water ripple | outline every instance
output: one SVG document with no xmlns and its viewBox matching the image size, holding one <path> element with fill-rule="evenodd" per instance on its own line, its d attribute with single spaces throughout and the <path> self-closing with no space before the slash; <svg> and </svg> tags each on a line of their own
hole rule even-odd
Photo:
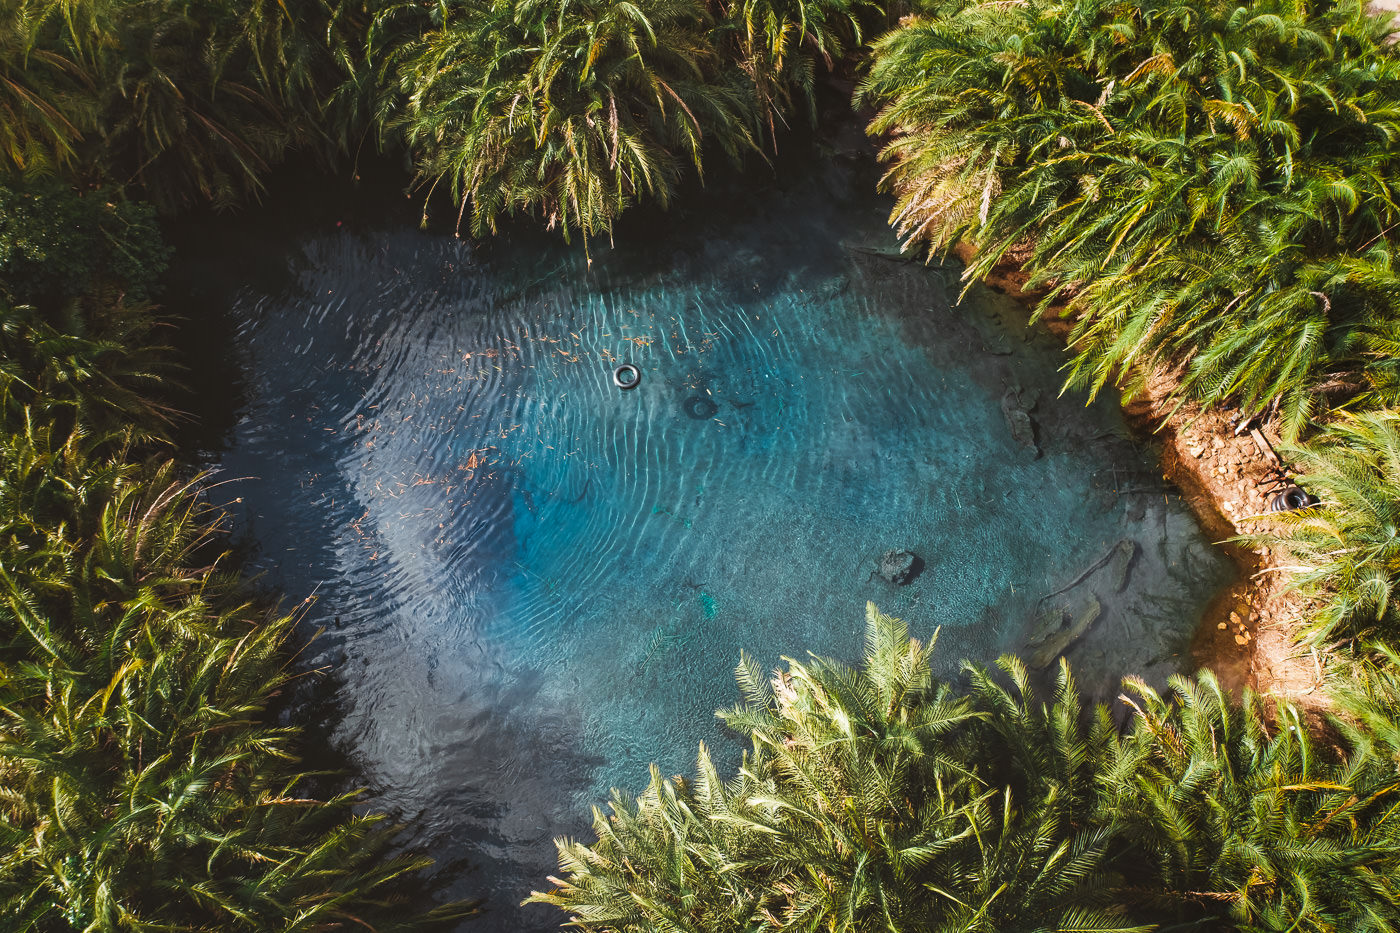
<svg viewBox="0 0 1400 933">
<path fill-rule="evenodd" d="M 943 279 L 915 266 L 852 255 L 837 263 L 840 224 L 760 225 L 733 233 L 753 249 L 692 246 L 700 272 L 676 273 L 666 261 L 619 253 L 589 270 L 556 253 L 520 251 L 490 263 L 459 242 L 401 229 L 303 242 L 292 286 L 278 295 L 241 291 L 230 310 L 250 401 L 222 459 L 228 473 L 244 477 L 241 528 L 261 548 L 259 562 L 294 598 L 320 587 L 309 623 L 330 629 L 314 657 L 334 664 L 343 708 L 335 737 L 355 756 L 382 803 L 417 821 L 416 839 L 447 856 L 485 863 L 475 882 L 497 892 L 508 929 L 553 923 L 509 910 L 552 865 L 551 835 L 580 830 L 579 815 L 613 783 L 638 788 L 652 759 L 682 771 L 702 737 L 729 755 L 711 713 L 735 699 L 730 672 L 742 647 L 768 662 L 812 648 L 848 655 L 857 650 L 866 599 L 905 616 L 922 636 L 942 624 L 946 664 L 1021 647 L 1034 605 L 1123 536 L 1140 541 L 1144 552 L 1129 587 L 1073 656 L 1084 682 L 1106 683 L 1126 669 L 1166 673 L 1222 571 L 1184 511 L 1153 486 L 1151 454 L 1122 444 L 1115 411 L 1057 397 L 1060 351 L 1048 340 L 1023 341 L 1014 305 L 983 291 L 959 314 L 947 308 Z M 1001 412 L 1004 393 L 1039 389 L 1040 457 L 1016 443 Z M 912 547 L 929 566 L 913 585 L 896 589 L 871 574 L 886 547 Z M 1142 478 L 1151 495 L 1123 495 L 1094 483 L 1107 465 Z M 639 367 L 641 385 L 623 392 L 611 376 L 623 361 Z M 996 352 L 984 350 L 987 328 L 998 328 Z"/>
</svg>

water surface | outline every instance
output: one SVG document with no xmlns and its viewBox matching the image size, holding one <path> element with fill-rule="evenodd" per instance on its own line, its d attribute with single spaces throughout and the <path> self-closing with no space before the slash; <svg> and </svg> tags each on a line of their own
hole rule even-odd
<svg viewBox="0 0 1400 933">
<path fill-rule="evenodd" d="M 456 877 L 453 892 L 491 898 L 484 929 L 552 928 L 554 911 L 513 906 L 554 868 L 552 837 L 587 834 L 587 809 L 615 785 L 639 791 L 654 760 L 666 774 L 687 771 L 701 739 L 731 762 L 739 749 L 712 716 L 737 698 L 731 674 L 742 648 L 770 667 L 783 655 L 857 656 L 867 600 L 905 618 L 921 638 L 941 627 L 939 657 L 950 673 L 962 657 L 984 660 L 1023 647 L 1035 616 L 1050 607 L 1074 617 L 1095 599 L 1103 612 L 1068 652 L 1083 685 L 1105 696 L 1127 671 L 1159 679 L 1180 667 L 1194 623 L 1227 571 L 1111 405 L 1058 394 L 1063 351 L 1006 298 L 978 288 L 957 309 L 957 272 L 898 260 L 879 203 L 832 168 L 789 190 L 726 190 L 655 229 L 591 251 L 507 240 L 483 249 L 389 219 L 280 231 L 276 206 L 251 219 L 270 235 L 219 244 L 218 266 L 275 273 L 205 284 L 206 313 L 223 315 L 231 345 L 210 349 L 209 368 L 231 354 L 237 371 L 235 423 L 208 455 L 231 485 L 239 536 L 268 580 L 294 600 L 316 594 L 306 625 L 327 629 L 306 653 L 309 666 L 329 666 L 338 709 L 326 727 L 373 792 Z M 887 548 L 913 549 L 927 565 L 911 584 L 898 588 L 872 573 Z M 1136 543 L 1131 566 L 1098 569 L 1061 594 L 1124 538 Z M 640 368 L 641 387 L 621 392 L 611 375 L 621 361 Z M 1011 430 L 1017 411 L 1029 411 L 1032 447 Z"/>
</svg>

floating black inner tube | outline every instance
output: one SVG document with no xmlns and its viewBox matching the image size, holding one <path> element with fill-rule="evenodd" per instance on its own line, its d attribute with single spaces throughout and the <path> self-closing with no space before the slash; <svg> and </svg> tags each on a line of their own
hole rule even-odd
<svg viewBox="0 0 1400 933">
<path fill-rule="evenodd" d="M 718 405 L 711 399 L 705 396 L 691 396 L 684 401 L 682 407 L 686 414 L 691 418 L 697 420 L 705 420 L 714 416 L 718 411 Z"/>
<path fill-rule="evenodd" d="M 629 363 L 620 365 L 614 370 L 613 379 L 616 386 L 624 390 L 634 388 L 640 384 L 640 372 L 635 365 Z"/>
</svg>

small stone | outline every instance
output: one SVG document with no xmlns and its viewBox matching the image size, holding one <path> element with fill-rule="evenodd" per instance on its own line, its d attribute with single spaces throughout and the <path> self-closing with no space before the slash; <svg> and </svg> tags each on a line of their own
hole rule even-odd
<svg viewBox="0 0 1400 933">
<path fill-rule="evenodd" d="M 1217 451 L 1223 449 L 1225 445 L 1223 440 L 1218 437 L 1212 439 L 1211 444 L 1212 449 L 1217 450 Z"/>
<path fill-rule="evenodd" d="M 1232 512 L 1236 511 L 1237 505 L 1232 501 L 1227 501 L 1223 504 L 1226 511 Z"/>
<path fill-rule="evenodd" d="M 1235 636 L 1235 640 L 1236 644 L 1242 646 L 1247 644 L 1248 640 L 1245 636 L 1237 634 Z"/>
<path fill-rule="evenodd" d="M 1227 628 L 1227 624 L 1224 622 L 1220 622 L 1217 627 L 1221 630 L 1225 630 Z"/>
<path fill-rule="evenodd" d="M 1237 625 L 1241 624 L 1241 618 L 1237 612 L 1232 611 L 1229 615 L 1230 622 Z"/>
<path fill-rule="evenodd" d="M 1203 455 L 1205 451 L 1203 447 L 1194 447 L 1188 448 L 1188 452 L 1196 459 L 1200 459 Z"/>
</svg>

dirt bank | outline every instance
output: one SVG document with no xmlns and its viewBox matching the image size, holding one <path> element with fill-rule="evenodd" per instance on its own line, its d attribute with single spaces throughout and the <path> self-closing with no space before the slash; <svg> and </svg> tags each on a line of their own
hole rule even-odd
<svg viewBox="0 0 1400 933">
<path fill-rule="evenodd" d="M 1162 475 L 1177 485 L 1206 532 L 1237 565 L 1241 578 L 1222 592 L 1208 608 L 1192 645 L 1196 665 L 1211 669 L 1223 684 L 1236 691 L 1247 685 L 1263 695 L 1284 698 L 1314 712 L 1326 706 L 1321 686 L 1325 658 L 1295 644 L 1294 634 L 1301 620 L 1302 602 L 1283 590 L 1287 575 L 1281 571 L 1273 553 L 1231 540 L 1240 534 L 1267 529 L 1268 482 L 1273 477 L 1269 446 L 1278 443 L 1273 424 L 1259 425 L 1265 446 L 1247 432 L 1237 435 L 1226 414 L 1184 407 L 1174 412 L 1166 399 L 1174 382 L 1170 373 L 1156 372 L 1143 395 L 1123 407 L 1132 424 L 1156 435 L 1162 445 Z M 1040 297 L 1023 289 L 1028 277 L 1011 261 L 988 277 L 986 284 L 1030 305 Z M 1046 326 L 1062 335 L 1068 334 L 1068 322 L 1047 316 Z M 963 244 L 956 252 L 965 261 L 972 252 Z"/>
</svg>

